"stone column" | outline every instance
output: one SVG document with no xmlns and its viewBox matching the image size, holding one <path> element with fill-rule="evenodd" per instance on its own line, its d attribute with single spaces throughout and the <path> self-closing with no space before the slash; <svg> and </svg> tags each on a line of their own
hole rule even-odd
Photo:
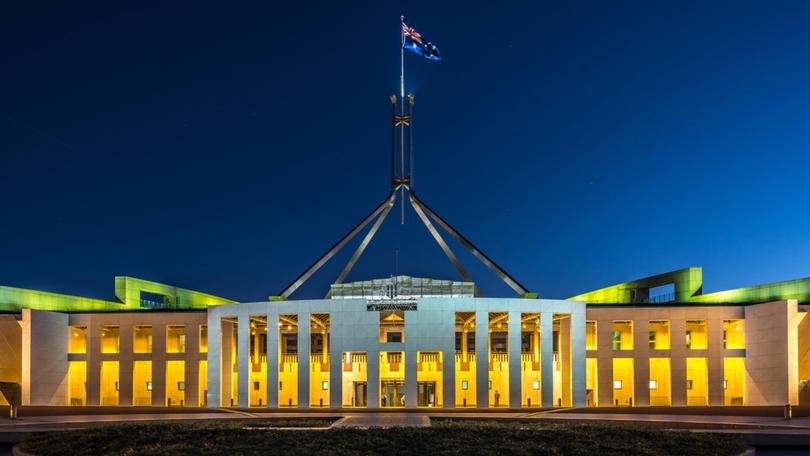
<svg viewBox="0 0 810 456">
<path fill-rule="evenodd" d="M 671 353 L 670 370 L 671 368 L 671 402 L 672 406 L 686 406 L 686 356 L 685 333 L 685 312 L 671 313 L 670 327 L 671 331 L 670 335 Z"/>
<path fill-rule="evenodd" d="M 310 312 L 298 313 L 298 330 L 297 334 L 298 342 L 298 408 L 309 408 L 310 396 L 310 325 L 311 327 Z"/>
<path fill-rule="evenodd" d="M 163 324 L 158 324 L 152 326 L 152 380 L 153 384 L 152 399 L 153 406 L 159 407 L 163 407 L 167 405 L 166 396 L 166 359 L 167 361 L 166 350 L 167 347 L 166 338 L 167 325 Z"/>
<path fill-rule="evenodd" d="M 442 365 L 442 380 L 443 408 L 453 408 L 456 406 L 455 401 L 455 371 L 456 367 L 455 362 L 455 347 L 454 340 L 453 338 L 448 347 L 443 350 L 441 359 Z"/>
<path fill-rule="evenodd" d="M 221 358 L 221 337 L 222 331 L 219 311 L 209 308 L 207 319 L 208 336 L 207 367 L 207 395 L 206 399 L 208 407 L 217 407 L 221 406 L 221 383 L 222 379 Z"/>
<path fill-rule="evenodd" d="M 279 315 L 277 311 L 267 313 L 267 345 L 266 349 L 267 355 L 267 377 L 266 382 L 267 394 L 267 408 L 278 408 L 279 365 Z"/>
<path fill-rule="evenodd" d="M 119 325 L 120 330 L 119 337 L 119 406 L 133 406 L 133 326 L 131 322 Z"/>
<path fill-rule="evenodd" d="M 220 376 L 221 380 L 221 399 L 220 406 L 227 407 L 235 406 L 236 403 L 231 404 L 232 396 L 232 377 L 233 361 L 232 357 L 233 343 L 233 334 L 234 328 L 231 322 L 220 319 L 218 323 L 221 327 L 221 359 L 222 367 Z"/>
<path fill-rule="evenodd" d="M 584 407 L 586 404 L 586 366 L 585 305 L 576 306 L 572 311 L 570 319 L 571 343 L 571 369 L 572 407 Z"/>
<path fill-rule="evenodd" d="M 367 354 L 367 408 L 372 409 L 378 409 L 380 402 L 380 351 L 377 349 L 370 349 Z"/>
<path fill-rule="evenodd" d="M 521 364 L 521 311 L 508 311 L 508 343 L 509 365 L 509 397 L 503 399 L 507 399 L 510 407 L 521 407 L 522 389 Z"/>
<path fill-rule="evenodd" d="M 187 407 L 195 407 L 200 405 L 199 376 L 199 341 L 200 329 L 197 324 L 191 323 L 186 320 L 186 326 L 185 337 L 186 341 L 185 352 L 183 356 L 185 381 L 184 404 Z"/>
<path fill-rule="evenodd" d="M 724 381 L 723 344 L 723 318 L 711 318 L 707 320 L 708 342 L 707 358 L 708 378 L 708 405 L 713 406 L 720 406 L 724 405 L 724 394 L 725 396 Z"/>
<path fill-rule="evenodd" d="M 419 352 L 416 350 L 409 350 L 407 351 L 403 351 L 404 361 L 403 359 L 406 392 L 405 395 L 405 406 L 409 408 L 413 408 L 417 407 L 418 384 L 417 380 L 417 368 Z"/>
<path fill-rule="evenodd" d="M 559 352 L 561 371 L 561 398 L 563 407 L 569 407 L 572 402 L 572 354 L 571 339 L 572 335 L 571 330 L 571 318 L 569 313 L 568 318 L 561 318 L 559 334 L 560 339 L 559 346 Z"/>
<path fill-rule="evenodd" d="M 633 358 L 634 377 L 633 406 L 649 406 L 650 399 L 649 381 L 650 377 L 649 366 L 649 320 L 645 317 L 649 314 L 645 311 L 639 312 L 644 319 L 638 318 L 633 321 Z"/>
<path fill-rule="evenodd" d="M 542 407 L 552 407 L 554 395 L 553 386 L 553 312 L 544 310 L 540 314 L 541 326 L 541 383 Z"/>
<path fill-rule="evenodd" d="M 476 314 L 476 395 L 476 404 L 477 408 L 485 408 L 489 407 L 489 391 L 488 387 L 489 375 L 489 313 L 485 311 L 478 311 Z"/>
<path fill-rule="evenodd" d="M 343 406 L 342 400 L 343 390 L 343 376 L 343 353 L 340 351 L 335 349 L 336 345 L 335 343 L 331 343 L 329 349 L 329 395 L 330 397 L 329 408 L 339 408 Z"/>
<path fill-rule="evenodd" d="M 249 351 L 250 338 L 251 334 L 250 321 L 249 315 L 242 315 L 238 316 L 237 333 L 237 365 L 238 373 L 237 378 L 238 384 L 237 397 L 239 407 L 246 407 L 250 406 L 250 400 L 249 396 L 250 390 L 250 375 L 251 369 Z"/>
<path fill-rule="evenodd" d="M 100 381 L 101 377 L 100 373 L 101 365 L 101 326 L 96 319 L 91 316 L 87 327 L 87 375 L 86 404 L 89 406 L 100 406 Z M 25 397 L 23 397 L 23 403 L 25 406 Z M 23 364 L 23 372 L 25 372 L 25 367 Z"/>
<path fill-rule="evenodd" d="M 612 348 L 612 319 L 597 319 L 597 369 L 598 395 L 597 404 L 600 406 L 613 406 L 615 402 L 613 398 L 613 360 L 614 352 Z"/>
</svg>

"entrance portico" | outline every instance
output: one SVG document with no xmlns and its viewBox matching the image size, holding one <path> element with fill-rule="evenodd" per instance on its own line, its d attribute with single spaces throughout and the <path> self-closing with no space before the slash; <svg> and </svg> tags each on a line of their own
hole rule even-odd
<svg viewBox="0 0 810 456">
<path fill-rule="evenodd" d="M 475 401 L 478 408 L 526 406 L 522 390 L 534 385 L 542 391 L 542 406 L 585 406 L 585 305 L 578 301 L 458 297 L 421 297 L 403 311 L 404 329 L 388 330 L 381 319 L 381 311 L 364 299 L 333 299 L 261 302 L 209 308 L 208 404 L 251 406 L 249 399 L 252 389 L 266 385 L 266 407 L 288 406 L 279 402 L 279 395 L 291 381 L 297 386 L 296 399 L 288 402 L 298 408 L 320 407 L 324 403 L 310 404 L 316 388 L 328 393 L 328 407 L 359 406 L 374 408 L 392 406 L 417 407 L 456 408 L 457 387 L 458 355 L 468 349 L 458 345 L 456 313 L 474 314 L 480 329 L 475 332 L 475 348 L 465 356 L 475 359 Z M 539 381 L 523 382 L 522 359 L 533 359 L 531 353 L 523 353 L 522 337 L 529 338 L 525 323 L 526 315 L 539 316 L 539 328 L 532 330 L 539 335 Z M 257 319 L 266 321 L 266 366 L 258 366 L 251 322 Z M 365 401 L 357 398 L 343 390 L 364 382 Z M 319 328 L 312 315 L 328 316 L 328 327 Z M 323 381 L 311 382 L 311 375 L 323 375 Z M 497 315 L 493 329 L 486 329 L 493 315 Z M 230 380 L 239 383 L 235 388 L 227 387 Z M 257 375 L 266 375 L 266 381 L 257 381 Z M 310 346 L 319 344 L 317 354 Z"/>
</svg>

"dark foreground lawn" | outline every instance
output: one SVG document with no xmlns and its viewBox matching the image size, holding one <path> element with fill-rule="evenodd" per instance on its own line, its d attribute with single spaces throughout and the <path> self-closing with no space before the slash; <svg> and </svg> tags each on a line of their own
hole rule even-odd
<svg viewBox="0 0 810 456">
<path fill-rule="evenodd" d="M 23 450 L 40 455 L 158 455 L 273 454 L 296 455 L 325 454 L 341 455 L 358 454 L 391 455 L 415 454 L 428 455 L 442 454 L 527 455 L 685 455 L 733 455 L 745 450 L 745 443 L 737 436 L 648 429 L 615 425 L 591 425 L 457 422 L 434 420 L 431 428 L 299 430 L 277 430 L 267 425 L 267 419 L 211 422 L 123 425 L 83 430 L 36 434 L 22 443 Z"/>
</svg>

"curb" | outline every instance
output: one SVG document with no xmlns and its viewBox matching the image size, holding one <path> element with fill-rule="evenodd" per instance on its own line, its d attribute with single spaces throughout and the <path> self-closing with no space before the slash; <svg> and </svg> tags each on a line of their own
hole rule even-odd
<svg viewBox="0 0 810 456">
<path fill-rule="evenodd" d="M 21 449 L 19 444 L 12 446 L 12 450 L 11 452 L 12 456 L 36 456 Z"/>
</svg>

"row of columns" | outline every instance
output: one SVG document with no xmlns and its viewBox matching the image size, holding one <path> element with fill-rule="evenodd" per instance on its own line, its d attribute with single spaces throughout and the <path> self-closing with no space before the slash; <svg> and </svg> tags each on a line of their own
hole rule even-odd
<svg viewBox="0 0 810 456">
<path fill-rule="evenodd" d="M 405 358 L 405 407 L 417 407 L 417 351 L 441 352 L 443 362 L 442 381 L 444 408 L 455 408 L 455 327 L 452 321 L 447 324 L 447 334 L 442 336 L 438 347 L 421 347 L 417 350 L 411 348 L 419 344 L 409 332 L 406 318 L 406 342 L 383 344 L 376 342 L 350 351 L 333 336 L 330 351 L 330 408 L 342 407 L 342 356 L 344 351 L 365 352 L 367 356 L 367 408 L 378 408 L 380 393 L 380 368 L 379 357 L 381 352 L 402 352 Z M 231 392 L 230 375 L 223 376 L 221 365 L 232 366 L 230 325 L 222 325 L 221 317 L 216 313 L 209 313 L 209 386 L 208 393 L 209 405 L 219 404 L 229 406 L 220 399 L 222 392 Z M 561 355 L 570 367 L 562 380 L 570 383 L 571 401 L 574 406 L 585 405 L 585 369 L 584 310 L 561 320 L 565 332 L 571 335 L 569 344 L 561 344 Z M 476 354 L 476 407 L 483 408 L 489 407 L 489 334 L 487 330 L 490 311 L 476 311 Z M 521 405 L 521 311 L 508 311 L 509 403 L 513 408 Z M 298 312 L 298 408 L 308 408 L 310 396 L 310 313 Z M 542 407 L 555 406 L 553 399 L 553 312 L 541 312 L 541 375 Z M 237 331 L 238 401 L 235 405 L 246 408 L 249 404 L 250 378 L 249 339 L 250 335 L 250 315 L 237 316 Z M 278 331 L 279 313 L 267 313 L 267 408 L 278 408 L 278 384 L 279 342 Z"/>
<path fill-rule="evenodd" d="M 724 351 L 731 355 L 744 357 L 744 349 L 732 350 L 724 350 L 722 342 L 723 319 L 707 319 L 708 342 L 707 349 L 695 350 L 687 349 L 684 344 L 671 338 L 669 350 L 649 350 L 649 332 L 646 324 L 633 324 L 633 350 L 612 350 L 612 320 L 597 319 L 597 352 L 595 357 L 597 361 L 598 405 L 613 405 L 613 358 L 633 358 L 634 375 L 633 404 L 639 406 L 648 406 L 650 400 L 649 379 L 650 381 L 649 358 L 670 358 L 671 406 L 686 406 L 687 400 L 686 357 L 707 358 L 708 368 L 708 406 L 724 406 Z M 685 335 L 686 319 L 671 319 L 670 324 L 670 335 Z"/>
<path fill-rule="evenodd" d="M 119 326 L 119 353 L 101 353 L 101 335 L 103 324 L 93 320 L 86 325 L 88 332 L 86 354 L 70 354 L 67 358 L 71 361 L 86 361 L 87 377 L 86 401 L 88 406 L 100 406 L 101 376 L 101 364 L 106 361 L 118 361 L 119 375 L 119 406 L 133 406 L 133 365 L 135 361 L 151 361 L 152 406 L 166 406 L 166 361 L 178 360 L 184 361 L 185 395 L 185 404 L 196 406 L 199 398 L 199 363 L 207 358 L 205 353 L 199 353 L 199 324 L 186 324 L 186 353 L 167 353 L 165 349 L 166 345 L 166 323 L 158 324 L 154 321 L 147 321 L 153 327 L 152 352 L 147 354 L 133 353 L 134 331 L 135 323 L 127 321 L 116 322 L 115 326 Z"/>
</svg>

